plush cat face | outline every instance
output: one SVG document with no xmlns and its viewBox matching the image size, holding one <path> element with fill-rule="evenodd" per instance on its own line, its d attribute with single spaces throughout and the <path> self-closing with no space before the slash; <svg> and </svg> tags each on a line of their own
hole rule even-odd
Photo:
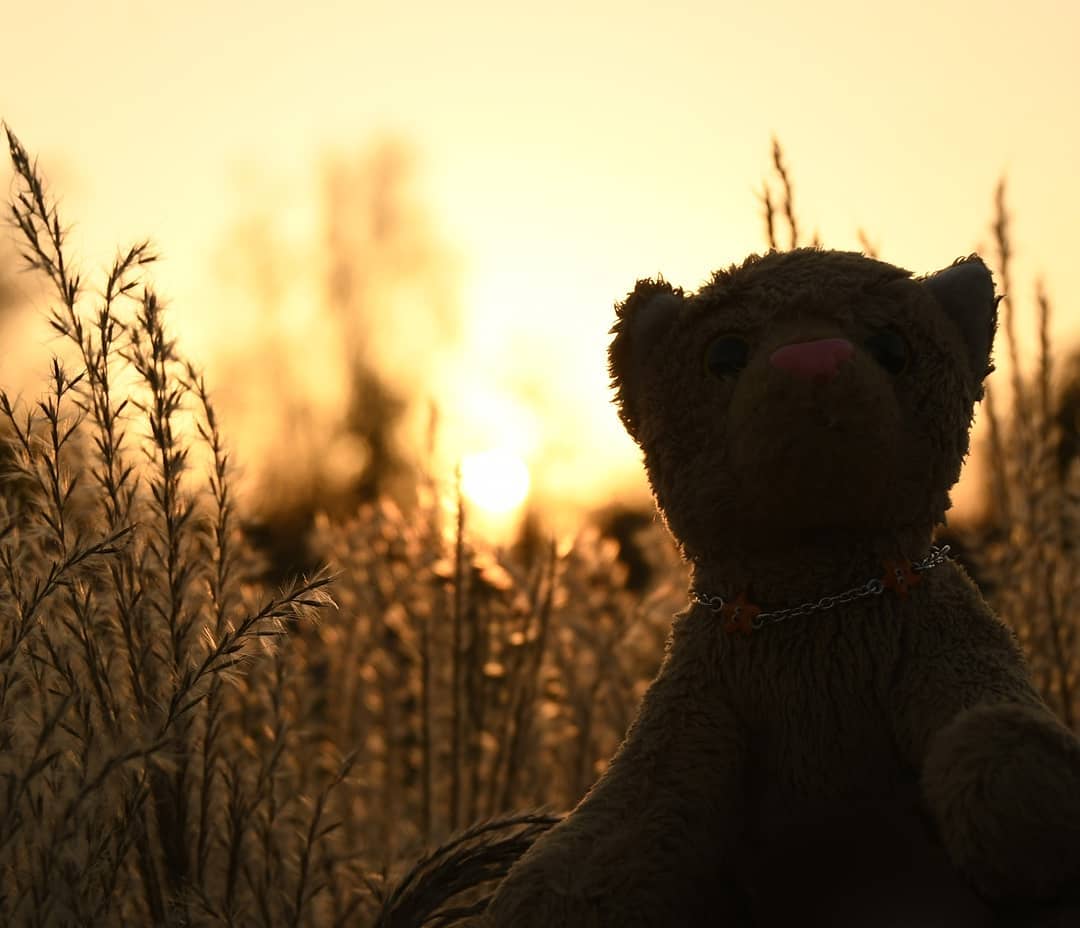
<svg viewBox="0 0 1080 928">
<path fill-rule="evenodd" d="M 691 559 L 723 558 L 735 549 L 768 550 L 779 542 L 826 543 L 833 537 L 878 537 L 930 529 L 942 520 L 967 447 L 972 411 L 987 372 L 997 311 L 991 274 L 975 256 L 928 277 L 914 280 L 908 271 L 853 253 L 803 249 L 749 258 L 743 265 L 719 272 L 697 294 L 686 294 L 662 281 L 641 280 L 618 310 L 609 360 L 622 420 L 642 449 L 653 492 L 673 534 Z"/>
</svg>

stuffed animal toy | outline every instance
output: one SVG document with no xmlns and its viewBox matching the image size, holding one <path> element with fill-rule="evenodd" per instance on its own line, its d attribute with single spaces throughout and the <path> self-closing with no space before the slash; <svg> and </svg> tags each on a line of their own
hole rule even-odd
<svg viewBox="0 0 1080 928">
<path fill-rule="evenodd" d="M 855 253 L 802 249 L 751 257 L 689 294 L 661 280 L 641 280 L 617 310 L 609 360 L 621 419 L 641 449 L 659 510 L 692 569 L 691 606 L 675 619 L 663 664 L 614 760 L 579 805 L 525 854 L 499 888 L 485 920 L 498 928 L 636 926 L 1080 924 L 1080 908 L 1069 908 L 1080 891 L 1080 744 L 1039 699 L 1012 633 L 993 615 L 963 570 L 931 542 L 968 449 L 972 413 L 989 370 L 997 301 L 990 272 L 975 255 L 925 278 Z"/>
</svg>

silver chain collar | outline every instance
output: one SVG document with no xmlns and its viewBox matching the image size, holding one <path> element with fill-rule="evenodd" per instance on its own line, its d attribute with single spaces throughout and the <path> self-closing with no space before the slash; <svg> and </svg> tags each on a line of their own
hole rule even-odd
<svg viewBox="0 0 1080 928">
<path fill-rule="evenodd" d="M 750 629 L 756 630 L 791 619 L 831 609 L 864 598 L 881 595 L 889 588 L 883 579 L 875 577 L 863 584 L 838 594 L 828 595 L 816 600 L 785 609 L 757 613 L 749 623 Z M 949 559 L 950 545 L 939 546 L 932 546 L 927 556 L 920 561 L 910 564 L 910 569 L 917 574 L 938 566 Z M 730 603 L 721 596 L 695 593 L 692 598 L 693 602 L 703 605 L 719 616 Z M 896 571 L 896 577 L 900 582 L 903 569 L 900 565 L 887 568 Z M 735 619 L 741 606 L 735 603 Z"/>
</svg>

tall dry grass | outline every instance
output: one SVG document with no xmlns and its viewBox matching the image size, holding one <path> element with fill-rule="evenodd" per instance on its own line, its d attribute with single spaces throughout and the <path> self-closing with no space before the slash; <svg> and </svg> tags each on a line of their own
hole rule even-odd
<svg viewBox="0 0 1080 928">
<path fill-rule="evenodd" d="M 997 281 L 1004 295 L 1000 305 L 1002 330 L 1010 374 L 1008 385 L 990 382 L 982 409 L 987 419 L 988 515 L 981 529 L 983 569 L 993 577 L 993 604 L 1019 635 L 1044 698 L 1073 731 L 1080 725 L 1080 688 L 1078 680 L 1077 626 L 1080 616 L 1080 461 L 1068 444 L 1067 424 L 1076 418 L 1080 372 L 1075 351 L 1071 363 L 1054 350 L 1050 335 L 1051 303 L 1043 281 L 1037 283 L 1033 300 L 1036 349 L 1033 363 L 1025 366 L 1017 329 L 1018 303 L 1013 284 L 1011 230 L 1003 180 L 996 190 L 993 234 Z"/>
<path fill-rule="evenodd" d="M 312 906 L 329 852 L 327 816 L 332 793 L 351 767 L 328 746 L 313 753 L 303 767 L 281 768 L 272 749 L 287 738 L 287 708 L 265 676 L 282 663 L 268 646 L 330 603 L 325 575 L 299 583 L 270 597 L 246 585 L 247 558 L 237 534 L 229 484 L 229 463 L 205 386 L 168 336 L 159 299 L 139 278 L 154 254 L 142 243 L 117 256 L 99 294 L 91 294 L 66 258 L 63 224 L 34 164 L 10 130 L 6 135 L 17 183 L 10 210 L 26 263 L 49 280 L 55 300 L 48 319 L 67 349 L 53 361 L 42 398 L 20 401 L 0 391 L 6 453 L 0 508 L 0 895 L 7 924 L 187 924 L 203 917 L 232 922 L 260 909 L 276 923 L 299 924 Z M 210 465 L 205 480 L 195 479 L 190 467 L 197 445 Z M 250 850 L 258 839 L 267 853 L 253 868 Z M 194 438 L 181 425 L 187 417 L 195 421 Z"/>
<path fill-rule="evenodd" d="M 473 536 L 459 492 L 423 478 L 408 512 L 385 499 L 366 505 L 346 520 L 320 520 L 314 544 L 330 571 L 277 592 L 263 588 L 257 555 L 239 528 L 228 448 L 203 379 L 170 338 L 160 302 L 142 277 L 154 254 L 144 243 L 122 252 L 93 293 L 66 260 L 62 222 L 34 164 L 10 131 L 8 141 L 17 181 L 11 212 L 27 264 L 50 281 L 55 298 L 49 315 L 60 348 L 39 397 L 20 400 L 0 391 L 0 910 L 11 925 L 439 925 L 467 919 L 483 907 L 487 889 L 555 817 L 532 809 L 564 810 L 580 797 L 610 757 L 658 663 L 670 615 L 685 603 L 685 572 L 656 522 L 622 537 L 635 557 L 588 525 L 574 538 L 496 549 Z M 1061 420 L 1047 331 L 1050 304 L 1041 299 L 1042 347 L 1034 377 L 1019 374 L 1009 397 L 992 391 L 987 406 L 996 507 L 975 546 L 994 581 L 994 600 L 1023 638 L 1048 698 L 1074 723 L 1075 467 L 1053 469 Z M 786 225 L 792 246 L 800 240 L 789 171 L 776 144 L 773 155 L 781 193 L 763 198 L 772 242 Z M 1008 281 L 1007 221 L 997 235 Z M 1016 342 L 1010 315 L 1003 326 L 1007 349 Z"/>
<path fill-rule="evenodd" d="M 463 503 L 447 513 L 434 483 L 420 487 L 421 502 L 407 514 L 386 500 L 366 507 L 345 523 L 320 523 L 318 549 L 336 574 L 334 605 L 326 572 L 276 594 L 261 587 L 257 556 L 239 530 L 228 450 L 203 379 L 169 336 L 161 302 L 142 276 L 155 257 L 146 243 L 121 253 L 94 293 L 67 260 L 63 223 L 34 163 L 8 130 L 16 183 L 10 212 L 27 266 L 48 279 L 54 296 L 47 318 L 60 341 L 41 398 L 21 399 L 0 391 L 0 861 L 0 906 L 8 923 L 36 925 L 193 924 L 296 925 L 445 923 L 483 905 L 474 888 L 495 879 L 554 818 L 541 812 L 498 818 L 500 810 L 573 804 L 614 749 L 659 658 L 667 615 L 683 597 L 673 550 L 658 534 L 644 542 L 657 581 L 645 599 L 628 591 L 616 543 L 589 529 L 564 544 L 540 543 L 529 558 L 471 539 Z M 450 841 L 395 883 L 396 865 L 444 839 Z"/>
</svg>

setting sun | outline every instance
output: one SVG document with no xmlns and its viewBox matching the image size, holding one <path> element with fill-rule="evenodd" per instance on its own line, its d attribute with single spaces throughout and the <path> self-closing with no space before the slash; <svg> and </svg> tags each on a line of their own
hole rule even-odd
<svg viewBox="0 0 1080 928">
<path fill-rule="evenodd" d="M 530 483 L 528 468 L 519 456 L 505 449 L 491 449 L 469 455 L 463 459 L 461 466 L 461 483 L 463 496 L 476 506 L 489 513 L 498 515 L 512 512 L 523 504 L 528 494 Z"/>
</svg>

